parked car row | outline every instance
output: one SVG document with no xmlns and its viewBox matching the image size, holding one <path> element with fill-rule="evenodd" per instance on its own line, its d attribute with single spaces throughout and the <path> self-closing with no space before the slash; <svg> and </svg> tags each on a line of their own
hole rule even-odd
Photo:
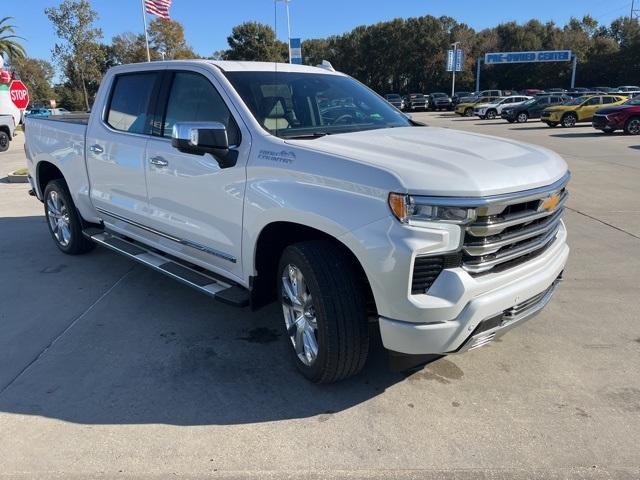
<svg viewBox="0 0 640 480">
<path fill-rule="evenodd" d="M 491 97 L 483 97 L 473 102 L 468 102 L 457 105 L 455 112 L 460 115 L 467 116 L 474 115 L 482 119 L 492 119 L 500 117 L 511 123 L 524 123 L 531 119 L 539 119 L 548 126 L 554 128 L 559 125 L 566 128 L 574 127 L 578 123 L 592 122 L 593 127 L 607 133 L 612 133 L 619 129 L 630 135 L 640 135 L 640 96 L 630 98 L 625 94 L 591 94 L 573 98 L 564 93 L 553 94 L 539 95 L 534 97 L 519 95 L 506 96 L 495 99 Z"/>
</svg>

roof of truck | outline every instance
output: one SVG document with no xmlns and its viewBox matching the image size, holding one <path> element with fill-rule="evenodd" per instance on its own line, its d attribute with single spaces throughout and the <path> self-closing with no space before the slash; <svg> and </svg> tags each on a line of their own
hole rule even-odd
<svg viewBox="0 0 640 480">
<path fill-rule="evenodd" d="M 195 59 L 191 60 L 179 60 L 155 61 L 150 64 L 146 62 L 134 64 L 119 65 L 113 68 L 119 70 L 134 70 L 138 66 L 146 66 L 153 65 L 158 67 L 163 66 L 175 66 L 189 64 L 205 64 L 214 65 L 224 72 L 250 71 L 265 71 L 272 72 L 277 70 L 279 72 L 291 72 L 325 74 L 345 75 L 328 68 L 315 67 L 306 65 L 301 65 L 284 63 L 270 62 L 236 61 L 221 61 Z"/>
</svg>

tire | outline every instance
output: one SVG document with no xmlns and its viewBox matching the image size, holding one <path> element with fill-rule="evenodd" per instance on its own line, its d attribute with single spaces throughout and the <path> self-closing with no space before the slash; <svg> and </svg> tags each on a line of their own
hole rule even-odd
<svg viewBox="0 0 640 480">
<path fill-rule="evenodd" d="M 5 132 L 4 131 L 0 131 L 0 152 L 3 152 L 8 150 L 10 143 L 10 139 L 9 135 Z"/>
<path fill-rule="evenodd" d="M 624 132 L 629 135 L 639 135 L 640 133 L 640 117 L 633 117 L 626 121 L 624 128 Z"/>
<path fill-rule="evenodd" d="M 286 248 L 280 260 L 277 279 L 279 296 L 283 309 L 285 333 L 291 341 L 292 351 L 297 368 L 306 378 L 315 383 L 333 383 L 357 374 L 363 367 L 368 356 L 369 338 L 366 298 L 363 282 L 358 278 L 350 258 L 341 249 L 327 241 L 310 241 L 295 244 Z M 312 341 L 315 341 L 315 356 Z"/>
<path fill-rule="evenodd" d="M 512 124 L 516 122 L 516 120 L 512 119 L 507 119 L 508 123 Z"/>
<path fill-rule="evenodd" d="M 529 116 L 527 112 L 522 112 L 517 114 L 517 122 L 520 123 L 526 123 L 528 120 Z"/>
<path fill-rule="evenodd" d="M 554 128 L 558 126 L 558 123 L 552 122 L 544 122 L 548 127 L 553 128 Z"/>
<path fill-rule="evenodd" d="M 44 203 L 45 215 L 51 236 L 59 249 L 66 254 L 75 255 L 82 254 L 92 250 L 96 246 L 93 242 L 86 238 L 82 233 L 82 221 L 80 216 L 76 209 L 66 184 L 64 180 L 58 179 L 48 183 L 44 192 Z"/>
<path fill-rule="evenodd" d="M 612 134 L 616 131 L 615 130 L 610 128 L 601 129 L 603 130 L 601 131 L 605 134 L 611 135 Z"/>
<path fill-rule="evenodd" d="M 563 116 L 561 121 L 561 125 L 566 128 L 570 128 L 575 127 L 575 126 L 577 122 L 577 116 L 573 113 L 568 113 Z"/>
<path fill-rule="evenodd" d="M 479 114 L 479 118 L 482 120 L 486 119 L 488 117 L 484 116 L 480 116 Z"/>
<path fill-rule="evenodd" d="M 486 118 L 490 120 L 491 120 L 495 119 L 497 115 L 497 111 L 492 109 L 486 112 Z"/>
<path fill-rule="evenodd" d="M 466 108 L 464 111 L 464 115 L 465 117 L 469 117 L 473 116 L 473 109 L 471 108 Z"/>
</svg>

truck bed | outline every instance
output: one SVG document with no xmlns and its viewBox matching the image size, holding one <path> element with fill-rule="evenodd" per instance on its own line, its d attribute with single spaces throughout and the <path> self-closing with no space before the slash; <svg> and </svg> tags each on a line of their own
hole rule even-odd
<svg viewBox="0 0 640 480">
<path fill-rule="evenodd" d="M 79 124 L 86 125 L 88 124 L 90 113 L 69 113 L 71 114 L 55 115 L 47 117 L 34 117 L 39 120 L 56 122 L 73 123 Z"/>
</svg>

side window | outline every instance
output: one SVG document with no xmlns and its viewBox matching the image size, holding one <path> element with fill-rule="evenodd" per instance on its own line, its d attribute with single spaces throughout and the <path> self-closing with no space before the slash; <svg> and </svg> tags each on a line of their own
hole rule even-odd
<svg viewBox="0 0 640 480">
<path fill-rule="evenodd" d="M 585 106 L 588 106 L 599 105 L 601 101 L 601 97 L 596 97 L 589 99 L 585 104 Z"/>
<path fill-rule="evenodd" d="M 614 103 L 618 101 L 618 98 L 614 97 L 603 97 L 602 99 L 602 103 L 605 104 L 610 104 Z"/>
<path fill-rule="evenodd" d="M 543 106 L 551 104 L 550 103 L 550 98 L 548 97 L 544 97 L 540 99 L 540 105 L 544 105 Z"/>
<path fill-rule="evenodd" d="M 207 78 L 197 73 L 187 72 L 176 72 L 172 83 L 163 124 L 163 137 L 171 138 L 173 126 L 180 122 L 220 122 L 226 126 L 230 145 L 236 145 L 239 141 L 239 130 L 229 110 L 217 90 Z"/>
<path fill-rule="evenodd" d="M 157 73 L 153 72 L 126 74 L 117 76 L 114 82 L 109 108 L 106 114 L 106 123 L 113 128 L 125 132 L 143 134 L 150 134 L 151 126 L 148 115 L 149 103 L 157 77 Z"/>
</svg>

